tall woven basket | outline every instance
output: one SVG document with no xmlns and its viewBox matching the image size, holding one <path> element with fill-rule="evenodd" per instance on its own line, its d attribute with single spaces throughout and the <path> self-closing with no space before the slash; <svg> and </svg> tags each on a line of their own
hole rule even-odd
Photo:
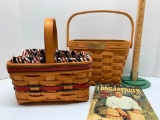
<svg viewBox="0 0 160 120">
<path fill-rule="evenodd" d="M 85 11 L 76 13 L 70 16 L 67 23 L 66 34 L 67 46 L 71 49 L 69 50 L 73 50 L 82 51 L 80 50 L 86 51 L 90 53 L 93 61 L 93 66 L 91 80 L 90 84 L 94 84 L 93 85 L 97 83 L 108 84 L 112 83 L 113 84 L 119 84 L 121 83 L 121 79 L 126 61 L 128 54 L 130 48 L 132 48 L 132 44 L 134 31 L 134 23 L 132 17 L 128 14 L 124 12 L 119 11 L 107 10 L 95 10 L 93 11 Z M 112 39 L 107 40 L 93 39 L 78 39 L 70 40 L 69 34 L 70 35 L 69 29 L 70 27 L 70 23 L 73 17 L 77 16 L 78 15 L 87 14 L 89 13 L 111 13 L 123 15 L 129 19 L 131 23 L 131 32 L 130 39 L 128 40 L 118 40 Z"/>
<path fill-rule="evenodd" d="M 45 45 L 46 59 L 46 63 L 22 64 L 24 63 L 13 63 L 10 61 L 7 62 L 7 69 L 10 75 L 10 77 L 14 86 L 15 92 L 16 97 L 19 104 L 34 102 L 60 101 L 87 101 L 89 97 L 89 80 L 91 76 L 92 60 L 88 61 L 78 62 L 54 63 L 54 53 L 55 49 L 58 49 L 57 34 L 56 24 L 55 19 L 51 18 L 46 18 L 44 24 L 44 33 Z"/>
</svg>

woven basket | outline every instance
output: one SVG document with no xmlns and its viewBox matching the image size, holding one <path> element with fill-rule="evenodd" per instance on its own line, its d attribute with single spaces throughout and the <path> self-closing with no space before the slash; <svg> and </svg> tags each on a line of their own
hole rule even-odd
<svg viewBox="0 0 160 120">
<path fill-rule="evenodd" d="M 85 51 L 89 52 L 91 55 L 93 62 L 93 66 L 91 80 L 90 84 L 94 84 L 93 85 L 97 83 L 108 84 L 110 83 L 115 84 L 120 84 L 123 71 L 125 65 L 129 50 L 132 46 L 133 37 L 134 31 L 134 23 L 132 17 L 128 14 L 124 12 L 119 11 L 105 10 L 96 10 L 92 11 L 88 11 L 80 12 L 74 14 L 70 16 L 67 23 L 66 34 L 67 46 L 71 49 L 69 50 Z M 78 39 L 70 40 L 69 35 L 69 29 L 72 18 L 78 15 L 92 13 L 100 13 L 98 12 L 113 13 L 120 14 L 125 16 L 130 19 L 131 25 L 131 35 L 130 40 L 117 40 L 113 39 L 107 40 L 81 39 Z"/>
<path fill-rule="evenodd" d="M 54 53 L 55 49 L 58 49 L 56 23 L 54 19 L 50 18 L 46 18 L 44 24 L 44 33 L 45 45 L 46 59 L 46 63 L 33 64 L 13 63 L 10 61 L 7 62 L 7 69 L 14 86 L 15 91 L 17 100 L 19 104 L 33 102 L 57 101 L 87 101 L 89 97 L 89 80 L 91 76 L 92 61 L 93 60 L 80 62 L 54 63 Z"/>
</svg>

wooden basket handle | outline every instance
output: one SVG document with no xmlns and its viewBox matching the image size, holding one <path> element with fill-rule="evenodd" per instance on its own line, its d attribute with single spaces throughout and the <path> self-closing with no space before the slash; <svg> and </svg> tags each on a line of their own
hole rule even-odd
<svg viewBox="0 0 160 120">
<path fill-rule="evenodd" d="M 54 53 L 55 49 L 58 49 L 57 34 L 56 22 L 54 18 L 46 18 L 44 21 L 44 42 L 45 46 L 46 58 L 46 63 L 54 63 Z"/>
<path fill-rule="evenodd" d="M 134 23 L 132 17 L 128 14 L 124 12 L 119 11 L 107 10 L 95 10 L 91 11 L 85 11 L 76 13 L 70 16 L 70 17 L 67 22 L 66 34 L 67 46 L 68 48 L 69 44 L 69 26 L 72 19 L 74 17 L 78 15 L 90 13 L 104 12 L 111 13 L 121 14 L 124 15 L 129 18 L 129 19 L 131 23 L 131 28 L 132 26 L 131 30 L 131 34 L 130 39 L 131 43 L 130 48 L 132 48 L 133 41 L 134 27 Z"/>
</svg>

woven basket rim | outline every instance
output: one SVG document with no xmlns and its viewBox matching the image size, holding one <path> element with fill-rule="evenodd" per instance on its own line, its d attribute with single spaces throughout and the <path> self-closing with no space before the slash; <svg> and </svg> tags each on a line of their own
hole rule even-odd
<svg viewBox="0 0 160 120">
<path fill-rule="evenodd" d="M 16 67 L 17 66 L 18 67 L 22 67 L 20 66 L 25 67 L 23 66 L 27 67 L 28 66 L 29 67 L 38 66 L 36 67 L 41 66 L 59 66 L 72 65 L 78 65 L 91 64 L 92 62 L 92 58 L 90 58 L 90 61 L 76 62 L 72 62 L 58 63 L 31 63 L 27 64 L 21 63 L 13 63 L 9 60 L 7 63 L 8 68 L 9 67 L 13 67 L 11 66 Z"/>
<path fill-rule="evenodd" d="M 10 60 L 7 64 L 7 69 L 9 73 L 14 72 L 52 72 L 67 71 L 74 71 L 79 70 L 92 69 L 92 61 L 79 62 L 78 64 L 78 62 L 76 63 L 77 62 L 73 63 L 49 63 L 33 64 L 25 64 L 21 63 L 17 64 L 18 63 L 11 63 Z"/>
</svg>

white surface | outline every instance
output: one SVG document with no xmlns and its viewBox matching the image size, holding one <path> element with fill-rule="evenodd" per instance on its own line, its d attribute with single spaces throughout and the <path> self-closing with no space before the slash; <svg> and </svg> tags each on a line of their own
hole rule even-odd
<svg viewBox="0 0 160 120">
<path fill-rule="evenodd" d="M 43 24 L 45 17 L 54 17 L 57 23 L 58 37 L 59 49 L 67 49 L 66 44 L 66 25 L 68 19 L 73 13 L 86 10 L 92 10 L 107 9 L 118 10 L 123 11 L 129 13 L 133 17 L 134 21 L 136 20 L 137 4 L 138 0 L 120 0 L 99 0 L 101 1 L 93 0 L 88 0 L 82 1 L 70 0 L 66 2 L 65 0 L 28 0 L 14 0 L 10 1 L 4 0 L 0 0 L 0 27 L 0 54 L 1 58 L 0 67 L 0 79 L 8 76 L 6 69 L 6 62 L 14 55 L 21 55 L 22 49 L 31 48 L 44 48 L 44 40 Z M 154 74 L 156 63 L 155 64 L 156 59 L 158 46 L 158 42 L 160 38 L 160 14 L 156 11 L 160 11 L 160 6 L 159 8 L 160 0 L 146 0 L 145 14 L 143 32 L 141 51 L 140 55 L 139 72 L 139 76 L 154 76 Z M 81 22 L 83 21 L 80 17 L 79 20 L 75 19 L 75 21 L 72 25 L 72 38 L 101 38 L 128 38 L 129 32 L 129 25 L 127 19 L 125 21 L 123 18 L 115 16 L 106 16 L 102 15 L 97 17 L 84 17 L 86 20 L 86 22 Z M 132 62 L 132 48 L 130 51 L 126 66 L 125 65 L 124 75 L 130 75 L 131 68 Z"/>
<path fill-rule="evenodd" d="M 0 97 L 0 115 L 1 113 L 0 119 L 3 120 L 86 120 L 87 118 L 88 113 L 90 105 L 90 101 L 91 101 L 94 89 L 94 88 L 92 85 L 90 88 L 90 97 L 88 101 L 89 102 L 71 103 L 60 104 L 56 103 L 36 103 L 24 105 L 18 105 L 15 96 L 12 83 L 10 79 L 8 78 L 9 79 L 1 80 L 0 83 L 0 92 L 1 90 Z M 159 93 L 160 89 L 160 78 L 148 77 L 142 77 L 145 79 L 151 82 L 151 87 L 147 89 L 144 89 L 144 92 L 153 108 L 158 117 L 160 118 L 160 97 Z"/>
<path fill-rule="evenodd" d="M 156 77 L 160 77 L 160 42 L 159 40 L 158 49 L 156 61 L 155 70 L 155 75 Z M 160 36 L 159 34 L 159 38 L 160 40 Z"/>
<path fill-rule="evenodd" d="M 0 79 L 8 77 L 8 75 L 6 67 L 6 63 L 13 55 L 18 55 L 22 53 L 22 49 L 21 49 L 23 45 L 22 44 L 21 27 L 21 21 L 19 8 L 19 4 L 18 0 L 14 0 L 10 1 L 6 0 L 0 0 L 0 57 L 1 55 L 0 61 L 1 59 L 0 65 L 1 69 L 0 70 Z"/>
</svg>

